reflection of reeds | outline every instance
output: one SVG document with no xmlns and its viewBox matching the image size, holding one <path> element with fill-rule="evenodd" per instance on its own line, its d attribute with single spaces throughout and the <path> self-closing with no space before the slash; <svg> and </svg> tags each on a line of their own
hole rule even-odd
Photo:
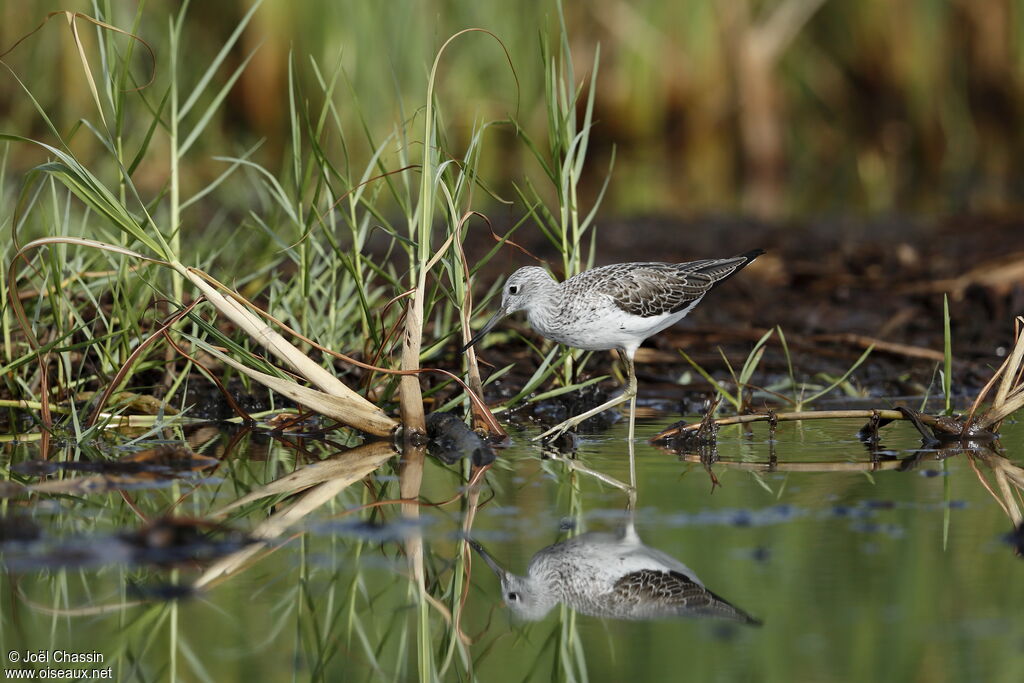
<svg viewBox="0 0 1024 683">
<path fill-rule="evenodd" d="M 213 564 L 193 584 L 195 588 L 207 587 L 216 581 L 236 572 L 266 547 L 267 542 L 279 537 L 305 519 L 313 512 L 337 497 L 339 493 L 365 477 L 394 455 L 394 450 L 389 443 L 377 441 L 342 453 L 332 459 L 303 468 L 246 495 L 221 510 L 220 515 L 264 497 L 305 491 L 295 502 L 270 516 L 253 529 L 251 536 L 260 541 Z"/>
<path fill-rule="evenodd" d="M 725 460 L 720 458 L 715 460 L 714 464 L 727 468 L 757 472 L 786 472 L 815 473 L 842 472 L 871 472 L 900 469 L 903 464 L 898 460 L 876 460 L 861 462 L 838 461 L 822 462 L 758 462 Z M 705 465 L 707 460 L 700 454 L 685 453 L 677 455 L 681 461 Z"/>
<path fill-rule="evenodd" d="M 429 606 L 424 563 L 424 545 L 421 533 L 414 533 L 405 540 L 405 553 L 411 577 L 408 594 L 416 609 L 416 636 L 419 679 L 422 683 L 433 679 L 433 652 L 430 640 Z M 422 483 L 424 462 L 426 457 L 424 448 L 406 448 L 403 454 L 399 470 L 401 495 L 404 500 L 413 500 L 419 497 Z M 414 520 L 419 519 L 419 506 L 415 504 L 402 504 L 401 513 L 404 518 Z"/>
<path fill-rule="evenodd" d="M 587 659 L 582 638 L 580 636 L 577 612 L 562 602 L 558 607 L 558 623 L 551 637 L 556 639 L 556 665 L 564 679 L 570 681 L 588 681 Z M 564 480 L 568 493 L 568 513 L 572 521 L 572 526 L 567 535 L 569 538 L 583 533 L 583 514 L 584 510 L 583 499 L 578 476 L 573 472 Z"/>
<path fill-rule="evenodd" d="M 1024 504 L 1024 468 L 1014 464 L 991 449 L 979 448 L 965 451 L 972 468 L 983 486 L 988 491 L 1010 519 L 1014 527 L 1019 527 L 1024 519 L 1021 509 Z M 993 475 L 995 486 L 991 485 L 977 464 L 979 462 L 983 463 Z"/>
</svg>

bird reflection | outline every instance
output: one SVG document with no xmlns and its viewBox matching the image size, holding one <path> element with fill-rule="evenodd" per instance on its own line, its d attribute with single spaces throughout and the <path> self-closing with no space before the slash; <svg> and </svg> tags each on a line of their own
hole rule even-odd
<svg viewBox="0 0 1024 683">
<path fill-rule="evenodd" d="M 714 618 L 758 626 L 760 621 L 707 589 L 691 570 L 679 561 L 660 551 L 644 544 L 637 534 L 631 518 L 617 533 L 588 532 L 542 549 L 531 558 L 526 576 L 519 576 L 506 571 L 475 541 L 469 542 L 500 579 L 503 598 L 513 613 L 523 620 L 540 620 L 560 601 L 581 614 L 598 617 L 632 620 L 646 620 L 679 617 Z"/>
</svg>

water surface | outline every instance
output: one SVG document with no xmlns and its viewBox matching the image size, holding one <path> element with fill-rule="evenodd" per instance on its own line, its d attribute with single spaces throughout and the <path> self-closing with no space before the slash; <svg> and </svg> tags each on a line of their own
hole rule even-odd
<svg viewBox="0 0 1024 683">
<path fill-rule="evenodd" d="M 1022 561 L 1004 540 L 1021 497 L 1012 480 L 1019 476 L 1024 429 L 1007 424 L 1000 454 L 922 451 L 919 437 L 907 424 L 888 425 L 875 452 L 857 440 L 855 420 L 780 425 L 771 441 L 767 426 L 722 428 L 711 466 L 717 486 L 700 456 L 666 452 L 645 443 L 666 421 L 654 418 L 637 424 L 637 499 L 631 514 L 626 493 L 557 459 L 548 459 L 519 432 L 475 488 L 464 487 L 469 466 L 446 466 L 430 458 L 394 456 L 385 448 L 349 452 L 335 444 L 204 432 L 191 438 L 196 451 L 221 463 L 153 477 L 101 483 L 106 475 L 79 471 L 51 473 L 47 482 L 94 476 L 92 487 L 10 494 L 5 500 L 5 589 L 2 596 L 2 650 L 99 650 L 120 680 L 380 680 L 437 679 L 618 681 L 628 676 L 650 679 L 801 681 L 927 680 L 932 681 L 1024 681 Z M 583 616 L 562 605 L 537 622 L 519 621 L 504 604 L 497 578 L 461 541 L 467 532 L 507 569 L 523 574 L 535 552 L 580 533 L 618 530 L 632 517 L 643 543 L 687 565 L 713 593 L 763 622 L 761 627 L 701 617 L 633 621 Z M 607 432 L 582 438 L 574 462 L 624 482 L 630 477 L 624 423 Z M 268 528 L 268 521 L 284 519 L 276 534 L 228 575 L 210 578 L 218 557 L 234 558 Z M 19 464 L 34 456 L 31 445 L 7 446 L 4 462 L 11 480 L 30 485 L 42 481 Z M 66 457 L 113 459 L 123 453 L 71 449 Z M 161 517 L 172 513 L 178 524 L 160 527 Z M 420 504 L 395 503 L 412 492 Z"/>
</svg>

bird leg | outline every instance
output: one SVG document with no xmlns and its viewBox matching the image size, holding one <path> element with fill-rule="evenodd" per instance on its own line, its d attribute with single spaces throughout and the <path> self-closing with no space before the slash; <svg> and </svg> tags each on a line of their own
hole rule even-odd
<svg viewBox="0 0 1024 683">
<path fill-rule="evenodd" d="M 629 425 L 628 432 L 628 451 L 630 470 L 630 486 L 635 496 L 636 484 L 635 457 L 634 446 L 635 415 L 636 405 L 636 392 L 630 399 Z"/>
<path fill-rule="evenodd" d="M 531 441 L 546 441 L 554 438 L 566 431 L 577 426 L 587 419 L 617 405 L 629 400 L 634 399 L 633 407 L 635 404 L 635 397 L 637 393 L 637 384 L 632 354 L 619 351 L 619 355 L 627 371 L 627 382 L 622 394 L 606 402 L 579 415 L 570 418 L 554 426 L 535 438 Z M 631 408 L 630 417 L 630 438 L 632 441 L 633 418 L 634 412 Z"/>
</svg>

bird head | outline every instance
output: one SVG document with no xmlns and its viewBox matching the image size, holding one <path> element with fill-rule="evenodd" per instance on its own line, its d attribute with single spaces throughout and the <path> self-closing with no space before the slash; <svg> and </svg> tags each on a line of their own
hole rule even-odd
<svg viewBox="0 0 1024 683">
<path fill-rule="evenodd" d="M 502 302 L 500 308 L 496 312 L 462 349 L 463 352 L 477 343 L 506 316 L 520 310 L 529 309 L 532 304 L 540 300 L 540 295 L 555 282 L 543 268 L 533 266 L 519 268 L 511 275 L 505 283 L 502 291 Z"/>
<path fill-rule="evenodd" d="M 542 588 L 531 581 L 529 577 L 518 576 L 507 571 L 503 568 L 475 541 L 470 540 L 469 543 L 495 573 L 499 578 L 503 600 L 515 617 L 525 621 L 537 621 L 544 618 L 556 602 Z"/>
</svg>

